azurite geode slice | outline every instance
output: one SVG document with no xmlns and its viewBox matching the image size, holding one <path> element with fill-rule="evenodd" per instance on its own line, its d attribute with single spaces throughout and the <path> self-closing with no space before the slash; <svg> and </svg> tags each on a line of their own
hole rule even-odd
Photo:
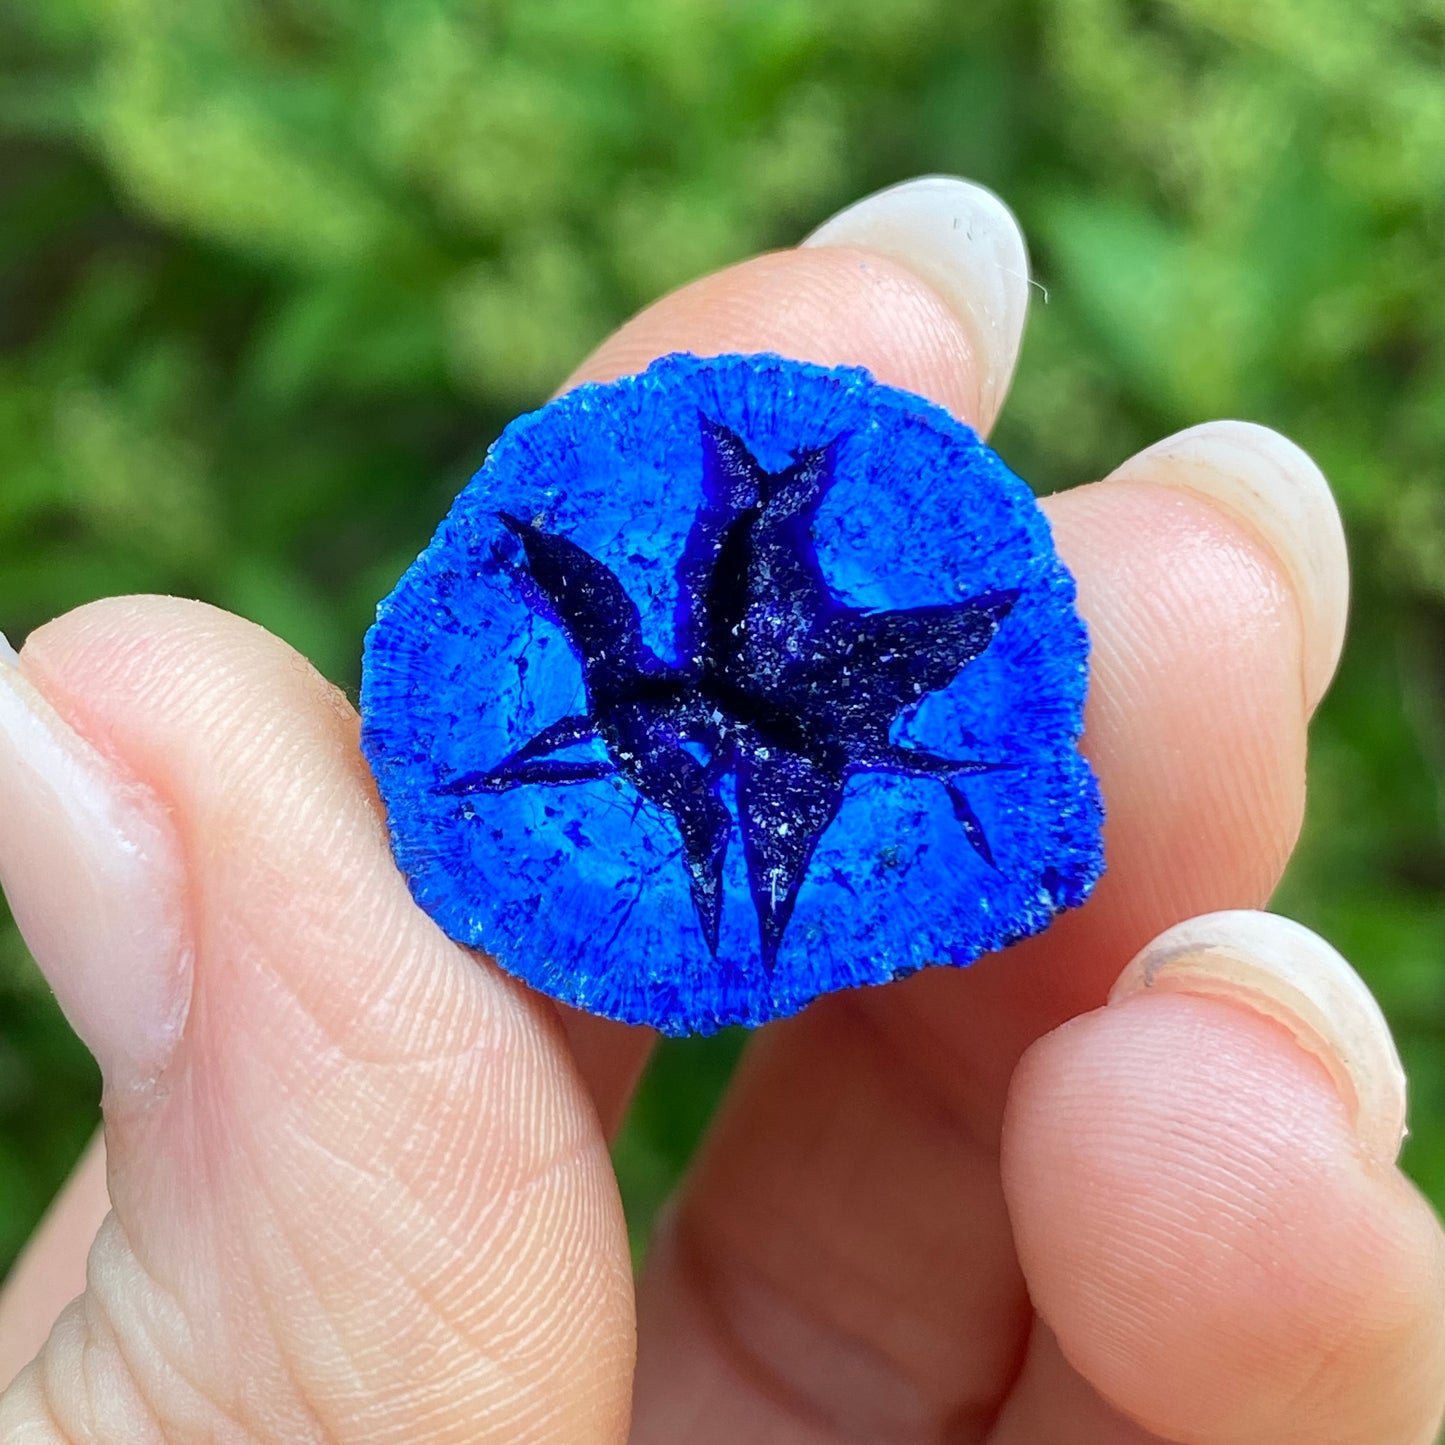
<svg viewBox="0 0 1445 1445">
<path fill-rule="evenodd" d="M 1046 927 L 1058 910 L 1082 903 L 1102 870 L 1101 805 L 1092 773 L 1078 752 L 1089 648 L 1068 575 L 1030 491 L 973 432 L 936 407 L 853 368 L 826 369 L 773 356 L 672 356 L 634 377 L 580 388 L 510 425 L 416 562 L 381 606 L 367 639 L 362 689 L 363 745 L 387 808 L 395 854 L 418 902 L 446 932 L 548 994 L 597 1013 L 679 1034 L 788 1015 L 829 990 L 887 981 L 934 962 L 960 964 Z"/>
</svg>

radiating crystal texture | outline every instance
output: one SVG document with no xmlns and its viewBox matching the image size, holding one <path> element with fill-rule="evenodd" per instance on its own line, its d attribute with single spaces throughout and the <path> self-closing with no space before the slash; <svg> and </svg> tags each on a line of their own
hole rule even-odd
<svg viewBox="0 0 1445 1445">
<path fill-rule="evenodd" d="M 1044 928 L 1059 910 L 1082 903 L 1102 870 L 1099 790 L 1077 747 L 1087 675 L 1087 635 L 1074 607 L 1074 586 L 1029 489 L 967 428 L 933 405 L 851 368 L 826 369 L 771 356 L 669 356 L 634 378 L 579 388 L 507 428 L 422 555 L 380 607 L 365 650 L 362 741 L 387 808 L 395 854 L 419 904 L 449 933 L 548 994 L 599 1014 L 680 1034 L 783 1017 L 830 990 L 886 982 L 930 963 L 961 964 Z"/>
</svg>

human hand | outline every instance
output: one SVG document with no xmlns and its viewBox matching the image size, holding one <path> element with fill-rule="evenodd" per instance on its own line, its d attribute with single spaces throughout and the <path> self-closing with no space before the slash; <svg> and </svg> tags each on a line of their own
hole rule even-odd
<svg viewBox="0 0 1445 1445">
<path fill-rule="evenodd" d="M 999 1445 L 1425 1445 L 1445 1399 L 1445 1274 L 1438 1222 L 1395 1167 L 1404 1096 L 1388 1034 L 1358 982 L 1312 935 L 1252 914 L 1199 920 L 1104 1002 L 1134 953 L 1181 918 L 1264 903 L 1294 842 L 1303 806 L 1305 726 L 1339 653 L 1347 584 L 1338 520 L 1324 482 L 1301 452 L 1264 429 L 1228 423 L 1193 429 L 1046 506 L 1095 640 L 1086 744 L 1109 806 L 1109 871 L 1088 906 L 1003 956 L 824 1001 L 755 1037 L 708 1143 L 660 1232 L 636 1295 L 606 1142 L 646 1056 L 650 1035 L 559 1010 L 446 940 L 412 903 L 394 866 L 350 706 L 287 647 L 250 625 L 195 603 L 141 597 L 90 605 L 39 630 L 0 676 L 0 876 L 38 961 L 103 1070 L 109 1205 L 82 1281 L 76 1266 L 106 1201 L 98 1157 L 83 1167 L 0 1304 L 0 1378 L 39 1345 L 59 1294 L 85 1288 L 0 1402 L 0 1439 L 8 1442 L 622 1442 L 643 1445 L 941 1440 Z M 996 201 L 961 183 L 930 181 L 886 193 L 831 221 L 807 248 L 757 258 L 668 295 L 605 343 L 573 381 L 626 375 L 665 351 L 775 351 L 824 363 L 858 363 L 987 429 L 1012 373 L 1028 291 L 1022 242 Z"/>
</svg>

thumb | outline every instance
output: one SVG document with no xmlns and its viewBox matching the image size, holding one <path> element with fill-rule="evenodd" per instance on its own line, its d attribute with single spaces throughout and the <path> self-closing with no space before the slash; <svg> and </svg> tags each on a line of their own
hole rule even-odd
<svg viewBox="0 0 1445 1445">
<path fill-rule="evenodd" d="M 112 1212 L 92 1249 L 86 1290 L 0 1403 L 0 1439 L 46 1440 L 447 1441 L 617 1441 L 625 1435 L 633 1340 L 627 1243 L 605 1144 L 549 1007 L 445 939 L 411 902 L 392 863 L 350 707 L 295 654 L 256 628 L 201 605 L 146 597 L 95 604 L 43 628 L 0 676 L 0 873 L 20 926 L 74 1026 L 101 1063 Z"/>
</svg>

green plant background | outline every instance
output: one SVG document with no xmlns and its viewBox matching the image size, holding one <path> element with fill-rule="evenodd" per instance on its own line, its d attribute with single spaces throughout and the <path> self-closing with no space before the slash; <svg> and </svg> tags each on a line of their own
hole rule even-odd
<svg viewBox="0 0 1445 1445">
<path fill-rule="evenodd" d="M 0 625 L 13 636 L 91 597 L 137 589 L 199 595 L 266 624 L 349 687 L 372 606 L 413 556 L 505 420 L 541 399 L 612 326 L 666 288 L 762 248 L 783 245 L 865 190 L 923 171 L 959 172 L 995 186 L 1023 217 L 1041 284 L 1014 393 L 996 440 L 1015 467 L 1047 489 L 1098 474 L 1159 434 L 1220 414 L 1260 419 L 1302 440 L 1332 477 L 1347 517 L 1357 580 L 1353 632 L 1339 680 L 1315 723 L 1309 826 L 1278 905 L 1324 931 L 1364 969 L 1391 1016 L 1415 1083 L 1409 1170 L 1445 1201 L 1445 671 L 1445 10 L 1433 0 L 389 0 L 0 0 Z M 13 1256 L 96 1121 L 97 1081 L 10 926 L 0 931 L 0 1268 Z M 637 1230 L 685 1163 L 739 1047 L 727 1038 L 665 1046 L 617 1152 Z"/>
</svg>

